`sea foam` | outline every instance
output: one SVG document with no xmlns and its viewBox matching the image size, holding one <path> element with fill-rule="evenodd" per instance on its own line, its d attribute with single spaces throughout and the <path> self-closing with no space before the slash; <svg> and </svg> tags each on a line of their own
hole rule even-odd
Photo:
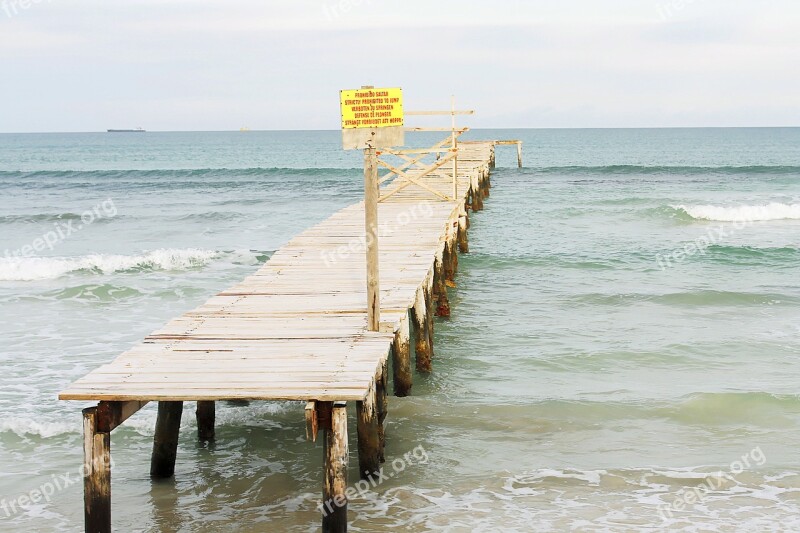
<svg viewBox="0 0 800 533">
<path fill-rule="evenodd" d="M 678 205 L 670 206 L 677 210 L 683 211 L 694 219 L 703 220 L 729 222 L 743 222 L 785 220 L 800 220 L 800 203 L 788 204 L 773 202 L 768 204 L 760 205 L 721 206 L 709 205 Z"/>
<path fill-rule="evenodd" d="M 137 255 L 116 255 L 94 254 L 77 257 L 34 257 L 20 258 L 8 257 L 0 258 L 0 281 L 31 281 L 55 279 L 68 274 L 82 271 L 106 274 L 137 269 L 166 270 L 184 270 L 204 265 L 219 256 L 220 252 L 197 249 L 160 249 Z"/>
</svg>

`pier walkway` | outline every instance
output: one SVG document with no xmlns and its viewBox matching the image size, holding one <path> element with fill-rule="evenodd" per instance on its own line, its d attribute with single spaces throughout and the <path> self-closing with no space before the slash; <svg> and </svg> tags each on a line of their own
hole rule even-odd
<svg viewBox="0 0 800 533">
<path fill-rule="evenodd" d="M 377 472 L 384 457 L 384 424 L 391 367 L 393 393 L 403 397 L 411 392 L 413 370 L 432 371 L 434 315 L 449 316 L 447 286 L 453 286 L 459 251 L 467 252 L 468 212 L 480 209 L 489 191 L 495 146 L 508 141 L 458 142 L 456 166 L 449 163 L 451 153 L 426 167 L 406 151 L 390 152 L 406 163 L 399 168 L 383 163 L 386 173 L 379 204 L 380 331 L 369 331 L 367 313 L 364 202 L 350 206 L 299 235 L 275 253 L 256 273 L 146 337 L 140 344 L 72 384 L 60 394 L 59 399 L 100 402 L 84 411 L 85 489 L 86 531 L 111 531 L 110 432 L 150 401 L 158 402 L 158 416 L 150 473 L 155 479 L 173 476 L 183 402 L 197 402 L 198 431 L 202 440 L 214 439 L 214 402 L 221 400 L 304 400 L 308 437 L 314 440 L 320 431 L 324 439 L 325 466 L 323 500 L 336 502 L 323 513 L 324 531 L 345 531 L 347 526 L 347 475 L 348 455 L 346 402 L 356 402 L 359 471 L 364 479 Z M 453 184 L 453 168 L 459 176 Z"/>
</svg>

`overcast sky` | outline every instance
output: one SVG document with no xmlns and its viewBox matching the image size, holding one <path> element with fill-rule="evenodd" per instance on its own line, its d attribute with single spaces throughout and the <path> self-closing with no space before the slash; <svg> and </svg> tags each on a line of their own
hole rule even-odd
<svg viewBox="0 0 800 533">
<path fill-rule="evenodd" d="M 339 127 L 338 90 L 367 84 L 404 87 L 406 108 L 446 108 L 453 93 L 461 106 L 477 110 L 472 127 L 800 126 L 800 2 L 796 0 L 480 0 L 0 0 L 0 131 L 90 131 L 141 126 L 149 130 L 314 129 L 335 129 Z"/>
</svg>

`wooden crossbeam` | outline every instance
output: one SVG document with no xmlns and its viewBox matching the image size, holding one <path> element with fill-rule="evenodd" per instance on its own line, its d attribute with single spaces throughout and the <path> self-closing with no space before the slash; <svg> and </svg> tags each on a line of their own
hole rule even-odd
<svg viewBox="0 0 800 533">
<path fill-rule="evenodd" d="M 418 127 L 410 127 L 403 130 L 409 132 L 450 132 L 454 131 L 452 128 L 446 128 Z M 467 127 L 459 128 L 455 130 L 457 132 L 464 133 L 471 130 Z"/>
<path fill-rule="evenodd" d="M 424 159 L 428 154 L 422 154 L 422 155 L 410 161 L 403 164 L 399 167 L 402 171 L 415 165 Z M 429 149 L 434 150 L 444 147 L 445 144 L 450 142 L 451 136 L 448 136 L 446 139 L 436 144 Z M 379 179 L 379 183 L 382 184 L 396 174 L 394 172 L 390 172 Z"/>
<path fill-rule="evenodd" d="M 441 198 L 447 201 L 454 200 L 423 183 L 419 180 L 436 170 L 452 159 L 456 157 L 457 153 L 452 152 L 424 170 L 420 175 L 412 177 L 402 170 L 395 168 L 380 159 L 379 164 L 387 168 L 399 176 L 407 180 L 407 183 L 402 184 L 392 191 L 380 197 L 378 201 L 382 201 L 388 198 L 413 184 L 415 184 Z"/>
<path fill-rule="evenodd" d="M 449 110 L 447 111 L 406 111 L 405 114 L 407 116 L 433 116 L 466 115 L 471 115 L 475 114 L 475 110 Z"/>
</svg>

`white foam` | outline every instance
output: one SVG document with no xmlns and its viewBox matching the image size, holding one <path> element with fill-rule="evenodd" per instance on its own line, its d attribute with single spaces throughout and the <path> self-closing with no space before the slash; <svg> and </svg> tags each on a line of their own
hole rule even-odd
<svg viewBox="0 0 800 533">
<path fill-rule="evenodd" d="M 747 222 L 781 220 L 800 220 L 800 203 L 788 204 L 773 202 L 768 204 L 760 205 L 721 206 L 709 205 L 673 205 L 672 208 L 682 210 L 695 219 L 702 220 L 729 222 Z"/>
<path fill-rule="evenodd" d="M 160 249 L 139 255 L 113 255 L 95 254 L 78 257 L 60 257 L 50 258 L 44 257 L 12 258 L 6 257 L 0 258 L 0 281 L 30 281 L 55 279 L 70 273 L 81 271 L 92 271 L 107 274 L 138 268 L 148 268 L 160 270 L 184 270 L 203 265 L 220 256 L 220 252 L 196 249 Z"/>
<path fill-rule="evenodd" d="M 10 419 L 0 419 L 0 432 L 10 432 L 15 434 L 20 437 L 37 436 L 44 438 L 51 438 L 72 433 L 78 433 L 81 428 L 72 423 L 51 421 L 47 422 L 40 422 L 25 418 L 12 418 Z"/>
</svg>

